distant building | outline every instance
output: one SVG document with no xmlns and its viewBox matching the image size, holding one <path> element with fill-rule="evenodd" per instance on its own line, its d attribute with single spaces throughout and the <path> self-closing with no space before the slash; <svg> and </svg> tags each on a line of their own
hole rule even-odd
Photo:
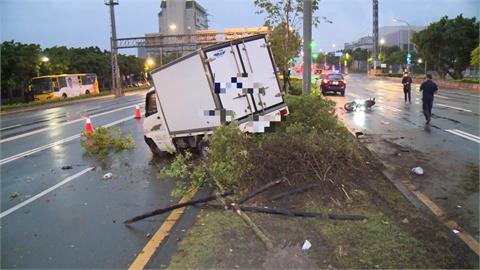
<svg viewBox="0 0 480 270">
<path fill-rule="evenodd" d="M 384 26 L 379 29 L 379 39 L 384 39 L 385 41 L 384 46 L 399 46 L 401 50 L 407 50 L 409 41 L 408 43 L 409 29 L 410 31 L 410 49 L 415 50 L 413 43 L 411 41 L 414 33 L 422 30 L 426 27 L 416 26 L 410 26 L 410 28 L 407 26 Z"/>
<path fill-rule="evenodd" d="M 162 0 L 160 3 L 160 11 L 158 14 L 158 25 L 159 33 L 148 33 L 144 35 L 147 37 L 153 37 L 161 35 L 166 35 L 170 34 L 174 35 L 195 33 L 196 31 L 208 29 L 208 15 L 207 10 L 194 0 Z M 146 58 L 151 55 L 160 55 L 160 48 L 149 48 L 141 47 L 137 49 L 137 57 Z"/>
<path fill-rule="evenodd" d="M 160 5 L 161 9 L 158 15 L 159 33 L 166 34 L 184 34 L 193 33 L 197 30 L 203 30 L 208 29 L 208 15 L 206 9 L 202 7 L 199 3 L 193 0 L 162 0 Z"/>
<path fill-rule="evenodd" d="M 355 50 L 359 48 L 361 49 L 365 49 L 372 50 L 373 46 L 373 37 L 371 36 L 364 36 L 366 37 L 362 37 L 355 41 L 349 43 L 345 43 L 344 45 L 344 49 L 347 50 Z"/>
</svg>

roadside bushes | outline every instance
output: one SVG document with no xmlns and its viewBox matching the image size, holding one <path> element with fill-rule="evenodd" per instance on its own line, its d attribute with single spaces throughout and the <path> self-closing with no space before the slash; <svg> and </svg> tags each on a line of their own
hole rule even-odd
<svg viewBox="0 0 480 270">
<path fill-rule="evenodd" d="M 224 188 L 243 192 L 255 189 L 271 181 L 284 177 L 288 178 L 287 186 L 295 186 L 312 183 L 322 184 L 322 191 L 329 195 L 341 200 L 345 199 L 345 189 L 356 185 L 341 177 L 344 167 L 355 167 L 361 159 L 357 146 L 347 130 L 339 123 L 334 115 L 334 102 L 326 99 L 317 94 L 299 96 L 289 95 L 286 98 L 291 113 L 280 124 L 276 123 L 272 130 L 262 134 L 245 134 L 240 131 L 236 122 L 217 128 L 211 138 L 211 144 L 209 153 L 205 160 L 194 160 L 191 153 L 182 153 L 177 155 L 170 167 L 162 170 L 160 175 L 173 177 L 177 179 L 177 187 L 172 195 L 183 195 L 194 189 L 210 183 L 210 177 L 219 182 Z"/>
</svg>

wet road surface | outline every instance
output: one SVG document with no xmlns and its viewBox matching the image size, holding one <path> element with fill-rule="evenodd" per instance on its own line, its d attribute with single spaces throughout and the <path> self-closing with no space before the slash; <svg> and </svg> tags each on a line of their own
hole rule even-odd
<svg viewBox="0 0 480 270">
<path fill-rule="evenodd" d="M 478 240 L 479 236 L 479 193 L 465 190 L 466 181 L 470 180 L 471 166 L 478 168 L 479 160 L 480 133 L 479 129 L 480 119 L 480 97 L 478 93 L 455 90 L 440 89 L 434 100 L 432 121 L 430 125 L 426 125 L 422 110 L 421 94 L 418 90 L 419 84 L 412 85 L 412 104 L 405 103 L 401 83 L 387 80 L 370 80 L 364 75 L 352 74 L 347 76 L 347 87 L 345 97 L 328 95 L 329 98 L 336 101 L 340 117 L 349 128 L 356 132 L 362 132 L 366 134 L 365 138 L 372 137 L 379 138 L 383 141 L 410 148 L 418 151 L 419 155 L 410 161 L 398 158 L 398 162 L 403 162 L 409 164 L 398 164 L 407 167 L 421 166 L 428 169 L 423 177 L 410 176 L 417 187 L 445 211 L 449 217 L 453 219 Z M 345 102 L 367 98 L 376 98 L 376 104 L 371 111 L 361 109 L 348 114 L 343 108 Z M 397 154 L 391 149 L 378 149 L 385 157 Z"/>
<path fill-rule="evenodd" d="M 127 268 L 161 225 L 166 215 L 159 216 L 127 226 L 122 223 L 125 219 L 178 202 L 178 198 L 171 198 L 170 193 L 174 186 L 174 181 L 158 180 L 157 173 L 168 162 L 168 158 L 154 158 L 143 140 L 142 120 L 133 119 L 135 105 L 140 104 L 143 111 L 144 92 L 115 99 L 92 101 L 56 108 L 12 114 L 0 117 L 0 137 L 1 203 L 0 207 L 1 241 L 1 268 Z M 86 114 L 90 116 L 94 127 L 105 125 L 120 127 L 123 133 L 132 133 L 137 147 L 133 150 L 121 152 L 102 160 L 84 155 L 83 149 L 80 145 L 79 133 L 84 130 Z M 186 220 L 180 219 L 181 226 L 173 230 L 182 230 L 194 221 L 195 211 L 187 211 Z M 160 264 L 166 261 L 171 252 L 164 252 L 155 260 Z M 174 250 L 175 241 L 170 241 L 163 249 Z M 113 172 L 113 177 L 107 180 L 101 179 L 106 172 Z M 72 169 L 61 169 L 69 165 Z M 174 231 L 176 235 L 182 234 Z"/>
</svg>

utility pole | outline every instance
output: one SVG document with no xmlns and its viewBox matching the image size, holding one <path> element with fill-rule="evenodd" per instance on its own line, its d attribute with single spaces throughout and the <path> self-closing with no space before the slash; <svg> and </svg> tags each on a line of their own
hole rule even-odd
<svg viewBox="0 0 480 270">
<path fill-rule="evenodd" d="M 376 72 L 378 57 L 378 0 L 373 0 L 373 68 L 375 74 Z"/>
<path fill-rule="evenodd" d="M 311 89 L 311 45 L 312 37 L 311 39 L 312 31 L 312 0 L 303 0 L 303 42 L 303 50 L 304 54 L 303 59 L 304 66 L 303 67 L 303 91 L 305 94 L 309 94 Z"/>
<path fill-rule="evenodd" d="M 112 76 L 111 91 L 118 97 L 123 95 L 121 87 L 120 72 L 118 64 L 117 43 L 116 29 L 115 20 L 114 6 L 119 4 L 117 0 L 104 0 L 105 5 L 109 6 L 110 11 L 111 29 L 111 70 Z"/>
</svg>

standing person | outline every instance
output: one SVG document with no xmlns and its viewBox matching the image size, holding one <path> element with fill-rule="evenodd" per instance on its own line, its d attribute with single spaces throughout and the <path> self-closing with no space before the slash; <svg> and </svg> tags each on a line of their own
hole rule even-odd
<svg viewBox="0 0 480 270">
<path fill-rule="evenodd" d="M 407 102 L 407 96 L 408 98 L 408 102 L 411 103 L 411 87 L 412 79 L 407 71 L 403 73 L 403 76 L 402 81 L 404 93 L 405 102 Z"/>
<path fill-rule="evenodd" d="M 433 105 L 434 95 L 438 90 L 438 88 L 436 84 L 432 81 L 432 75 L 427 73 L 426 77 L 426 81 L 425 81 L 421 84 L 420 89 L 423 93 L 422 97 L 423 105 L 423 112 L 425 116 L 426 120 L 426 124 L 430 124 L 431 118 L 432 113 L 431 113 Z"/>
</svg>

